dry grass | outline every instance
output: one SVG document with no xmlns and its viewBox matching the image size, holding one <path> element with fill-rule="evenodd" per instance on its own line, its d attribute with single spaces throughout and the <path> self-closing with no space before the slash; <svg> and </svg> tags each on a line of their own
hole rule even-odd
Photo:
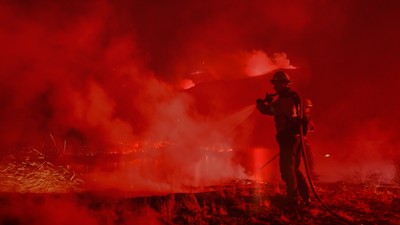
<svg viewBox="0 0 400 225">
<path fill-rule="evenodd" d="M 83 180 L 66 166 L 57 166 L 52 164 L 44 154 L 34 148 L 29 148 L 18 154 L 19 157 L 14 156 L 10 156 L 0 162 L 0 191 L 3 192 L 38 193 L 63 193 L 80 191 L 80 186 L 84 183 Z"/>
</svg>

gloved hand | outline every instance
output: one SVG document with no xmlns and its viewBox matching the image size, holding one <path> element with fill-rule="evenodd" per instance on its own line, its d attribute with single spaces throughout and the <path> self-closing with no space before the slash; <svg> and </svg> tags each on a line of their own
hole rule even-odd
<svg viewBox="0 0 400 225">
<path fill-rule="evenodd" d="M 259 98 L 259 99 L 256 100 L 256 108 L 263 114 L 268 114 L 269 110 L 268 112 L 268 106 L 264 104 L 264 101 L 263 100 Z"/>
<path fill-rule="evenodd" d="M 268 93 L 266 93 L 266 98 L 265 96 L 264 102 L 271 103 L 273 102 L 273 95 L 272 95 Z"/>
</svg>

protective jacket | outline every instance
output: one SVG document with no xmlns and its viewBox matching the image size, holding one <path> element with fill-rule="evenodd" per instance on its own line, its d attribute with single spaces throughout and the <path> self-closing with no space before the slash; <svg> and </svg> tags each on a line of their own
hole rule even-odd
<svg viewBox="0 0 400 225">
<path fill-rule="evenodd" d="M 279 98 L 270 103 L 266 104 L 261 100 L 257 100 L 257 109 L 263 114 L 274 116 L 275 126 L 276 130 L 278 134 L 282 133 L 289 134 L 295 134 L 299 133 L 299 113 L 300 109 L 299 102 L 299 97 L 297 93 L 288 89 L 283 93 L 279 94 Z"/>
</svg>

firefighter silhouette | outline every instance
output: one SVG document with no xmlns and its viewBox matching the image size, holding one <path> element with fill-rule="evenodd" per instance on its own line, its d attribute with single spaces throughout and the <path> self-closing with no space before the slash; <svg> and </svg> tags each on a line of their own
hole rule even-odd
<svg viewBox="0 0 400 225">
<path fill-rule="evenodd" d="M 303 126 L 303 134 L 307 132 L 307 128 L 309 124 L 303 123 L 299 116 L 300 104 L 300 97 L 296 92 L 292 91 L 290 85 L 293 81 L 285 71 L 277 71 L 272 77 L 271 82 L 276 93 L 277 94 L 267 94 L 265 99 L 256 99 L 257 109 L 263 114 L 273 116 L 276 130 L 276 139 L 279 146 L 280 169 L 281 177 L 286 182 L 287 198 L 290 206 L 297 206 L 299 202 L 299 195 L 307 205 L 310 201 L 309 187 L 303 174 L 300 169 L 302 150 L 300 130 Z"/>
</svg>

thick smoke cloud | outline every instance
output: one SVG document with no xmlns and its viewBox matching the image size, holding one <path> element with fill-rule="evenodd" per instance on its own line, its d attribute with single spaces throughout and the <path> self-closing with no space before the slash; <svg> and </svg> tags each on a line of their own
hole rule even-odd
<svg viewBox="0 0 400 225">
<path fill-rule="evenodd" d="M 277 59 L 288 67 L 298 68 L 289 72 L 296 81 L 295 86 L 304 96 L 313 100 L 317 131 L 311 138 L 317 161 L 332 160 L 329 162 L 348 160 L 349 165 L 360 164 L 368 168 L 370 160 L 379 158 L 384 163 L 400 158 L 396 150 L 399 146 L 399 122 L 395 119 L 400 110 L 395 100 L 400 82 L 397 72 L 397 61 L 399 32 L 395 30 L 398 14 L 396 1 L 369 3 L 361 1 L 249 1 L 187 1 L 112 1 L 55 1 L 3 1 L 0 5 L 0 42 L 1 48 L 0 77 L 0 140 L 2 155 L 28 145 L 42 145 L 51 133 L 59 144 L 65 140 L 71 151 L 83 151 L 80 146 L 89 151 L 100 152 L 118 151 L 121 146 L 148 139 L 176 142 L 185 149 L 217 142 L 245 149 L 275 148 L 270 120 L 255 113 L 240 125 L 237 133 L 231 136 L 215 131 L 214 127 L 204 122 L 208 116 L 218 118 L 246 107 L 269 91 L 268 74 L 246 80 L 246 75 L 254 75 L 273 67 L 256 67 L 258 60 Z M 254 151 L 243 151 L 218 161 L 224 163 L 233 158 L 250 170 Z M 179 92 L 174 89 L 183 79 L 192 80 L 197 85 L 187 92 Z M 169 163 L 181 163 L 178 152 L 172 154 Z M 231 175 L 239 173 L 236 167 L 231 166 Z M 189 155 L 196 161 L 199 151 Z M 332 158 L 318 157 L 330 153 Z M 194 169 L 189 164 L 181 168 Z M 320 171 L 330 171 L 321 166 Z"/>
</svg>

